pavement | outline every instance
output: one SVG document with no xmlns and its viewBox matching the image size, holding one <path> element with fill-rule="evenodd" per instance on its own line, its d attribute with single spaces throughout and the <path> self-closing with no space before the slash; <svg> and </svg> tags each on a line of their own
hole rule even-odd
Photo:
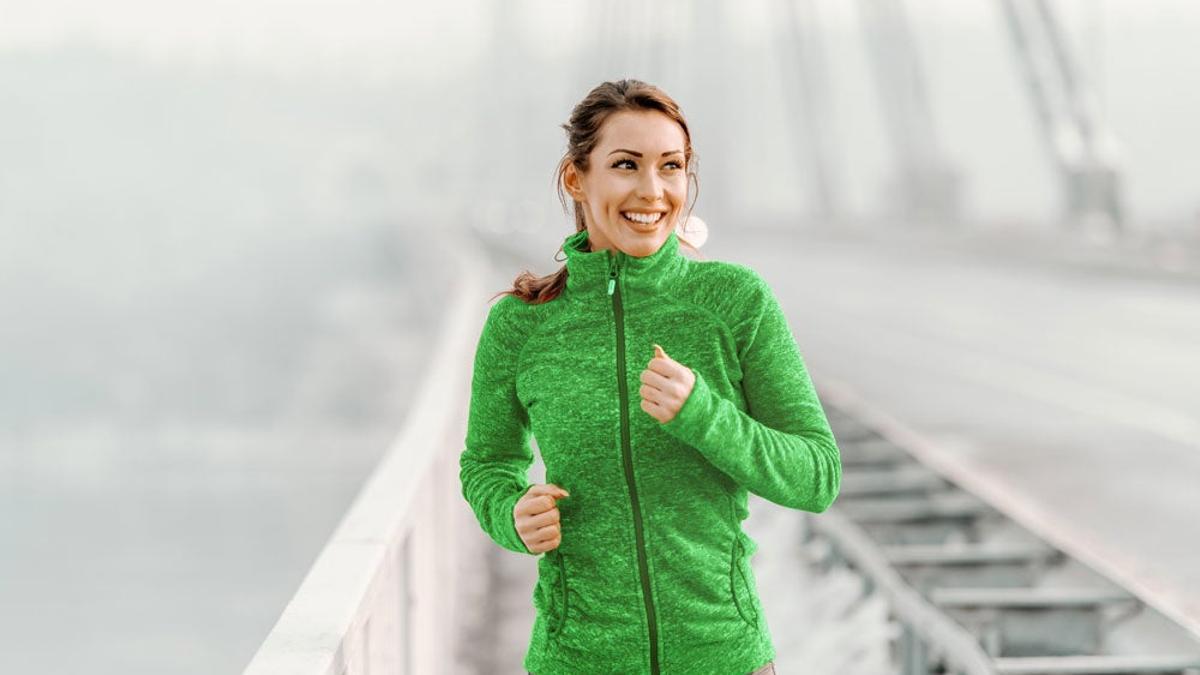
<svg viewBox="0 0 1200 675">
<path fill-rule="evenodd" d="M 1082 264 L 1062 254 L 1035 247 L 965 245 L 923 234 L 876 237 L 748 232 L 714 242 L 711 256 L 754 265 L 778 293 L 813 377 L 839 381 L 928 438 L 953 448 L 958 460 L 973 475 L 1011 497 L 1025 511 L 1172 618 L 1200 634 L 1200 489 L 1200 294 L 1190 275 L 1145 265 L 1106 262 Z"/>
</svg>

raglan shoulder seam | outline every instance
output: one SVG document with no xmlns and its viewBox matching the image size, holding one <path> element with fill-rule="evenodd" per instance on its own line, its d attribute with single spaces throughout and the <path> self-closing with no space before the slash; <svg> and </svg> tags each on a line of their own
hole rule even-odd
<svg viewBox="0 0 1200 675">
<path fill-rule="evenodd" d="M 516 354 L 514 374 L 519 373 L 519 365 L 520 357 L 533 334 L 544 324 L 544 315 L 531 307 L 522 307 L 517 305 L 529 305 L 523 299 L 511 294 L 507 294 L 491 306 L 490 317 L 498 324 L 494 327 L 501 330 L 500 341 L 512 352 Z M 536 321 L 537 325 L 529 326 L 529 321 Z M 533 314 L 532 318 L 524 315 L 523 313 Z"/>
<path fill-rule="evenodd" d="M 523 341 L 516 353 L 514 364 L 514 385 L 516 379 L 522 371 L 523 356 L 527 347 L 540 332 L 548 322 L 547 315 L 550 310 L 548 306 L 566 299 L 560 297 L 545 303 L 540 307 L 532 307 L 522 308 L 535 315 L 531 321 L 537 322 L 527 328 Z M 517 302 L 525 302 L 518 298 Z"/>
<path fill-rule="evenodd" d="M 728 273 L 736 279 L 737 286 L 735 292 L 738 297 L 733 304 L 738 307 L 746 306 L 750 308 L 744 315 L 736 317 L 731 320 L 721 316 L 707 307 L 691 299 L 676 298 L 706 312 L 717 319 L 729 332 L 739 350 L 738 357 L 744 357 L 744 351 L 753 339 L 753 331 L 742 340 L 742 336 L 748 324 L 756 324 L 763 314 L 763 305 L 765 296 L 762 291 L 765 281 L 752 267 L 741 263 L 721 260 L 706 260 L 704 261 L 690 261 L 685 283 L 702 280 L 692 277 L 705 266 Z"/>
</svg>

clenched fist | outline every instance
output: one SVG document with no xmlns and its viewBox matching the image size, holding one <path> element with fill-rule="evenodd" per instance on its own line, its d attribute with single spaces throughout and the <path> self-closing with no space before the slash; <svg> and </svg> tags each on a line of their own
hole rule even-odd
<svg viewBox="0 0 1200 675">
<path fill-rule="evenodd" d="M 641 408 L 662 423 L 666 423 L 673 419 L 689 396 L 695 383 L 695 375 L 691 369 L 670 358 L 660 346 L 654 344 L 655 354 L 640 377 L 642 385 L 639 391 L 642 398 Z"/>
<path fill-rule="evenodd" d="M 556 499 L 570 496 L 567 491 L 553 484 L 534 484 L 515 504 L 513 513 L 515 526 L 520 537 L 531 553 L 540 553 L 557 548 L 561 544 L 560 513 L 556 506 Z"/>
</svg>

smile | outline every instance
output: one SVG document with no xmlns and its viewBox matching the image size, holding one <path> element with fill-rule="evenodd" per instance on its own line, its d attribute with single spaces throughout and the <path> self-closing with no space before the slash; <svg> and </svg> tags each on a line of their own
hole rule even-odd
<svg viewBox="0 0 1200 675">
<path fill-rule="evenodd" d="M 661 219 L 664 214 L 662 213 L 647 214 L 628 212 L 622 212 L 622 217 L 628 222 L 632 224 L 646 226 L 655 224 Z"/>
</svg>

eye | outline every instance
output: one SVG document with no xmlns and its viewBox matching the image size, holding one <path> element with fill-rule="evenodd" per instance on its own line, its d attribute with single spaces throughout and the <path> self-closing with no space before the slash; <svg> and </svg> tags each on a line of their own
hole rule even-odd
<svg viewBox="0 0 1200 675">
<path fill-rule="evenodd" d="M 632 168 L 636 168 L 636 163 L 631 159 L 626 158 L 617 161 L 611 166 L 614 168 L 618 168 L 625 164 L 630 164 Z M 671 160 L 664 166 L 668 167 L 673 166 L 675 170 L 682 169 L 682 164 L 675 160 Z"/>
</svg>

